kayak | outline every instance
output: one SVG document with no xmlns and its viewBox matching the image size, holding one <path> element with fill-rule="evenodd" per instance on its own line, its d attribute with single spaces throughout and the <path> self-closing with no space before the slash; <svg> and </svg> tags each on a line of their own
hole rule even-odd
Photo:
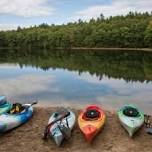
<svg viewBox="0 0 152 152">
<path fill-rule="evenodd" d="M 8 112 L 9 113 L 5 113 L 1 115 L 0 116 L 0 133 L 3 133 L 13 129 L 25 123 L 31 118 L 33 113 L 33 109 L 32 104 L 25 104 L 21 106 L 25 107 L 24 108 L 24 110 L 17 114 L 12 114 Z"/>
<path fill-rule="evenodd" d="M 78 121 L 79 127 L 81 131 L 84 135 L 87 142 L 91 142 L 93 139 L 99 132 L 104 125 L 105 123 L 106 116 L 104 110 L 99 107 L 95 105 L 91 105 L 86 108 L 86 109 L 81 112 L 78 118 Z"/>
<path fill-rule="evenodd" d="M 135 134 L 134 133 L 138 131 L 144 123 L 144 116 L 143 112 L 140 111 L 136 106 L 132 105 L 127 105 L 123 106 L 121 109 L 120 108 L 117 112 L 119 120 L 121 124 L 129 134 L 130 138 L 131 137 Z"/>
<path fill-rule="evenodd" d="M 9 111 L 12 107 L 12 104 L 8 102 L 5 96 L 0 96 L 0 115 L 4 113 Z"/>
<path fill-rule="evenodd" d="M 71 136 L 71 132 L 74 126 L 76 120 L 75 115 L 71 110 L 67 109 L 59 109 L 58 111 L 54 112 L 50 118 L 49 119 L 47 128 L 49 128 L 48 131 L 49 136 L 54 140 L 57 146 L 60 146 L 63 140 L 65 139 L 69 139 Z M 66 114 L 65 116 L 64 114 L 65 112 Z M 63 115 L 63 118 L 62 116 Z"/>
</svg>

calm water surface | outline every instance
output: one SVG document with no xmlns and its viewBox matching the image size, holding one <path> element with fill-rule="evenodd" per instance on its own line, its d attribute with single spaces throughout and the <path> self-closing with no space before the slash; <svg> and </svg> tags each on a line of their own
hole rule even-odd
<svg viewBox="0 0 152 152">
<path fill-rule="evenodd" d="M 152 105 L 152 54 L 144 52 L 104 51 L 101 52 L 83 51 L 38 51 L 33 54 L 29 53 L 21 54 L 4 51 L 1 51 L 0 64 L 0 94 L 6 95 L 10 101 L 24 102 L 38 99 L 40 105 L 61 105 L 82 107 L 89 103 L 95 103 L 103 105 L 107 109 L 116 109 L 124 104 L 129 103 L 135 104 L 141 108 L 146 112 L 151 113 Z"/>
</svg>

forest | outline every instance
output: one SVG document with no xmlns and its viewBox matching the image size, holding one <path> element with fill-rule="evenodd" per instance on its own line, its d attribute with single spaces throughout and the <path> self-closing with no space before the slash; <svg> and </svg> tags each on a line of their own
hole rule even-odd
<svg viewBox="0 0 152 152">
<path fill-rule="evenodd" d="M 116 47 L 123 48 L 152 48 L 152 13 L 145 12 L 145 13 L 130 12 L 126 15 L 116 16 L 105 18 L 102 13 L 97 19 L 91 19 L 87 22 L 80 19 L 76 22 L 73 22 L 61 25 L 48 25 L 47 23 L 43 23 L 40 25 L 36 25 L 28 28 L 24 28 L 18 27 L 17 30 L 7 31 L 0 31 L 0 48 L 6 47 L 23 48 L 27 48 L 29 49 L 33 47 L 37 47 L 43 49 L 56 49 L 60 48 L 65 49 L 69 49 L 77 47 L 96 48 L 105 47 L 118 48 Z"/>
</svg>

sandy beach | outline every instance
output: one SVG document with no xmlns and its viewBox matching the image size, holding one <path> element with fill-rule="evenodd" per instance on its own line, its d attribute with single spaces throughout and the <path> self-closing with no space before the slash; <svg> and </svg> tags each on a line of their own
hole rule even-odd
<svg viewBox="0 0 152 152">
<path fill-rule="evenodd" d="M 106 113 L 107 115 L 107 119 L 106 124 L 102 131 L 99 134 L 94 140 L 92 144 L 90 145 L 86 143 L 79 129 L 77 123 L 72 133 L 72 136 L 70 140 L 64 142 L 61 146 L 62 147 L 57 147 L 53 141 L 49 139 L 46 141 L 42 140 L 42 135 L 44 128 L 48 121 L 50 114 L 57 108 L 34 107 L 34 114 L 31 120 L 27 123 L 13 130 L 12 131 L 0 136 L 0 152 L 7 152 L 11 151 L 16 152 L 60 152 L 58 151 L 67 152 L 122 152 L 148 152 L 152 151 L 151 144 L 152 146 L 152 136 L 145 133 L 144 128 L 144 127 L 135 135 L 133 139 L 130 139 L 128 135 L 125 130 L 121 127 L 120 123 L 119 123 L 116 115 L 107 111 Z M 78 116 L 79 110 L 75 109 L 74 109 L 73 110 Z"/>
</svg>

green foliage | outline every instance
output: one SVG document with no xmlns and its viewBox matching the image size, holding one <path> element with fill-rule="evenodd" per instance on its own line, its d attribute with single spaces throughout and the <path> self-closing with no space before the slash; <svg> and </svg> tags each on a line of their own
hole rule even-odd
<svg viewBox="0 0 152 152">
<path fill-rule="evenodd" d="M 148 47 L 152 47 L 152 19 L 149 23 L 149 24 L 145 32 L 145 40 Z"/>
<path fill-rule="evenodd" d="M 45 23 L 41 24 L 41 25 L 28 28 L 24 28 L 18 27 L 16 31 L 12 31 L 0 32 L 0 47 L 25 47 L 29 48 L 33 47 L 37 47 L 46 49 L 47 48 L 51 49 L 58 48 L 70 49 L 72 47 L 120 47 L 137 48 L 152 47 L 152 14 L 147 13 L 136 13 L 131 12 L 125 16 L 117 16 L 106 18 L 105 19 L 102 13 L 97 19 L 92 19 L 88 22 L 85 22 L 79 19 L 78 22 L 70 23 L 63 25 L 49 25 Z"/>
</svg>

